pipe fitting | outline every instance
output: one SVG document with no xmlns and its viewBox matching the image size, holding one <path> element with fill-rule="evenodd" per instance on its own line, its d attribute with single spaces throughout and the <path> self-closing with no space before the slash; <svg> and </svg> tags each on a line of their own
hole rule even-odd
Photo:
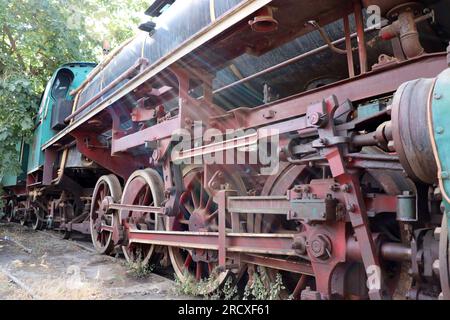
<svg viewBox="0 0 450 320">
<path fill-rule="evenodd" d="M 424 49 L 421 44 L 419 38 L 419 34 L 417 30 L 414 12 L 407 7 L 403 12 L 399 13 L 398 18 L 396 21 L 380 30 L 380 38 L 384 40 L 389 40 L 394 38 L 399 37 L 402 49 L 406 57 L 409 59 L 416 57 L 424 53 Z"/>
<path fill-rule="evenodd" d="M 249 24 L 254 32 L 265 33 L 276 31 L 278 28 L 278 21 L 274 18 L 273 13 L 274 9 L 273 8 L 269 6 L 265 6 L 257 12 L 255 17 L 251 20 L 250 19 Z"/>
</svg>

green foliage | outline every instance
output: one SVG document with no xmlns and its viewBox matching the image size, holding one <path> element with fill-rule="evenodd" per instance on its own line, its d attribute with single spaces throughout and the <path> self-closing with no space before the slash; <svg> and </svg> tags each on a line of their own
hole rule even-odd
<svg viewBox="0 0 450 320">
<path fill-rule="evenodd" d="M 218 287 L 217 278 L 217 274 L 214 270 L 207 279 L 202 279 L 198 282 L 189 272 L 185 272 L 183 276 L 183 280 L 176 276 L 175 281 L 175 293 L 182 295 L 201 296 L 207 298 L 218 299 L 218 294 L 214 289 Z"/>
<path fill-rule="evenodd" d="M 103 40 L 107 40 L 113 48 L 134 34 L 150 1 L 138 0 L 23 0 L 0 0 L 0 150 L 0 174 L 16 172 L 19 168 L 14 148 L 23 137 L 27 138 L 31 135 L 34 124 L 33 117 L 37 110 L 38 100 L 47 82 L 55 70 L 64 63 L 75 61 L 98 61 L 101 57 Z"/>
<path fill-rule="evenodd" d="M 148 264 L 148 261 L 145 261 L 144 256 L 144 252 L 143 254 L 142 250 L 138 250 L 135 256 L 126 261 L 125 264 L 128 270 L 127 273 L 133 277 L 137 279 L 143 279 L 148 277 L 153 270 L 154 270 L 155 266 L 153 265 Z"/>
<path fill-rule="evenodd" d="M 233 280 L 230 276 L 225 282 L 223 286 L 222 290 L 217 290 L 217 291 L 214 296 L 211 296 L 211 299 L 235 300 L 239 299 L 238 291 L 237 287 L 233 282 Z"/>
<path fill-rule="evenodd" d="M 203 279 L 198 281 L 190 274 L 186 272 L 183 277 L 183 281 L 177 277 L 175 279 L 175 293 L 182 295 L 201 296 L 205 299 L 218 300 L 236 300 L 240 299 L 247 300 L 276 300 L 280 299 L 282 291 L 285 289 L 281 275 L 277 273 L 274 280 L 270 280 L 265 270 L 259 267 L 258 270 L 252 273 L 252 280 L 247 283 L 243 293 L 238 291 L 238 288 L 234 282 L 232 277 L 228 277 L 224 284 L 220 286 L 217 284 L 218 279 L 214 271 L 208 279 Z"/>
<path fill-rule="evenodd" d="M 22 137 L 29 139 L 34 125 L 33 118 L 33 114 L 37 104 L 38 98 L 34 90 L 33 83 L 17 74 L 0 76 L 0 162 L 1 166 L 0 175 L 7 173 L 13 173 L 17 174 L 20 170 L 16 145 Z"/>
<path fill-rule="evenodd" d="M 145 264 L 140 261 L 141 260 L 135 260 L 137 261 L 132 261 L 126 262 L 126 266 L 128 269 L 128 274 L 137 279 L 142 279 L 146 278 L 151 274 L 154 269 L 154 265 Z"/>
<path fill-rule="evenodd" d="M 252 276 L 252 281 L 248 282 L 245 288 L 243 300 L 275 300 L 280 299 L 280 294 L 285 288 L 283 284 L 281 275 L 278 273 L 276 274 L 275 281 L 270 281 L 265 270 L 258 268 L 258 272 L 254 272 Z"/>
</svg>

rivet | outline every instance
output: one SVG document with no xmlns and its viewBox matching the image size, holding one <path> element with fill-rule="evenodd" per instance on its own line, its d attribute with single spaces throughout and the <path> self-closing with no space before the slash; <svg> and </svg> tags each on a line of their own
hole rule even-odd
<svg viewBox="0 0 450 320">
<path fill-rule="evenodd" d="M 444 132 L 444 128 L 442 127 L 438 127 L 437 126 L 436 131 L 438 134 L 442 134 Z"/>
<path fill-rule="evenodd" d="M 449 173 L 446 171 L 442 171 L 440 175 L 441 179 L 448 179 L 449 177 Z"/>
<path fill-rule="evenodd" d="M 442 95 L 438 93 L 434 93 L 433 98 L 434 96 L 434 99 L 438 100 L 442 98 Z"/>
</svg>

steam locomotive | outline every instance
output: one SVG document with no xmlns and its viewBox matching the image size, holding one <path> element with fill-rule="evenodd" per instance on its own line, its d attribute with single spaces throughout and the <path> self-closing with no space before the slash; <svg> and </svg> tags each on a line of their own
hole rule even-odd
<svg viewBox="0 0 450 320">
<path fill-rule="evenodd" d="M 91 235 L 94 246 L 101 255 L 122 252 L 127 260 L 170 267 L 181 281 L 209 282 L 204 291 L 212 292 L 230 280 L 238 286 L 250 285 L 263 273 L 267 290 L 278 277 L 284 285 L 279 298 L 319 299 L 450 299 L 448 218 L 450 211 L 450 128 L 450 49 L 446 49 L 450 38 L 450 0 L 407 1 L 397 0 L 216 0 L 176 1 L 156 0 L 146 12 L 153 19 L 141 26 L 144 31 L 114 50 L 98 65 L 82 62 L 69 63 L 56 70 L 42 96 L 32 143 L 16 146 L 23 174 L 2 177 L 5 219 L 38 228 L 56 229 L 66 238 L 74 231 Z"/>
</svg>

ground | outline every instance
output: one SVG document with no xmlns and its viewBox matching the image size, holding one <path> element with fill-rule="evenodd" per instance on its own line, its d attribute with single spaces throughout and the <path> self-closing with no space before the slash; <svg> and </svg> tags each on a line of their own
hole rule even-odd
<svg viewBox="0 0 450 320">
<path fill-rule="evenodd" d="M 0 300 L 7 299 L 147 299 L 189 299 L 193 298 L 179 295 L 175 291 L 174 281 L 152 272 L 143 279 L 138 279 L 130 271 L 123 259 L 96 254 L 90 242 L 64 240 L 57 235 L 47 232 L 40 232 L 15 224 L 0 223 Z"/>
</svg>

